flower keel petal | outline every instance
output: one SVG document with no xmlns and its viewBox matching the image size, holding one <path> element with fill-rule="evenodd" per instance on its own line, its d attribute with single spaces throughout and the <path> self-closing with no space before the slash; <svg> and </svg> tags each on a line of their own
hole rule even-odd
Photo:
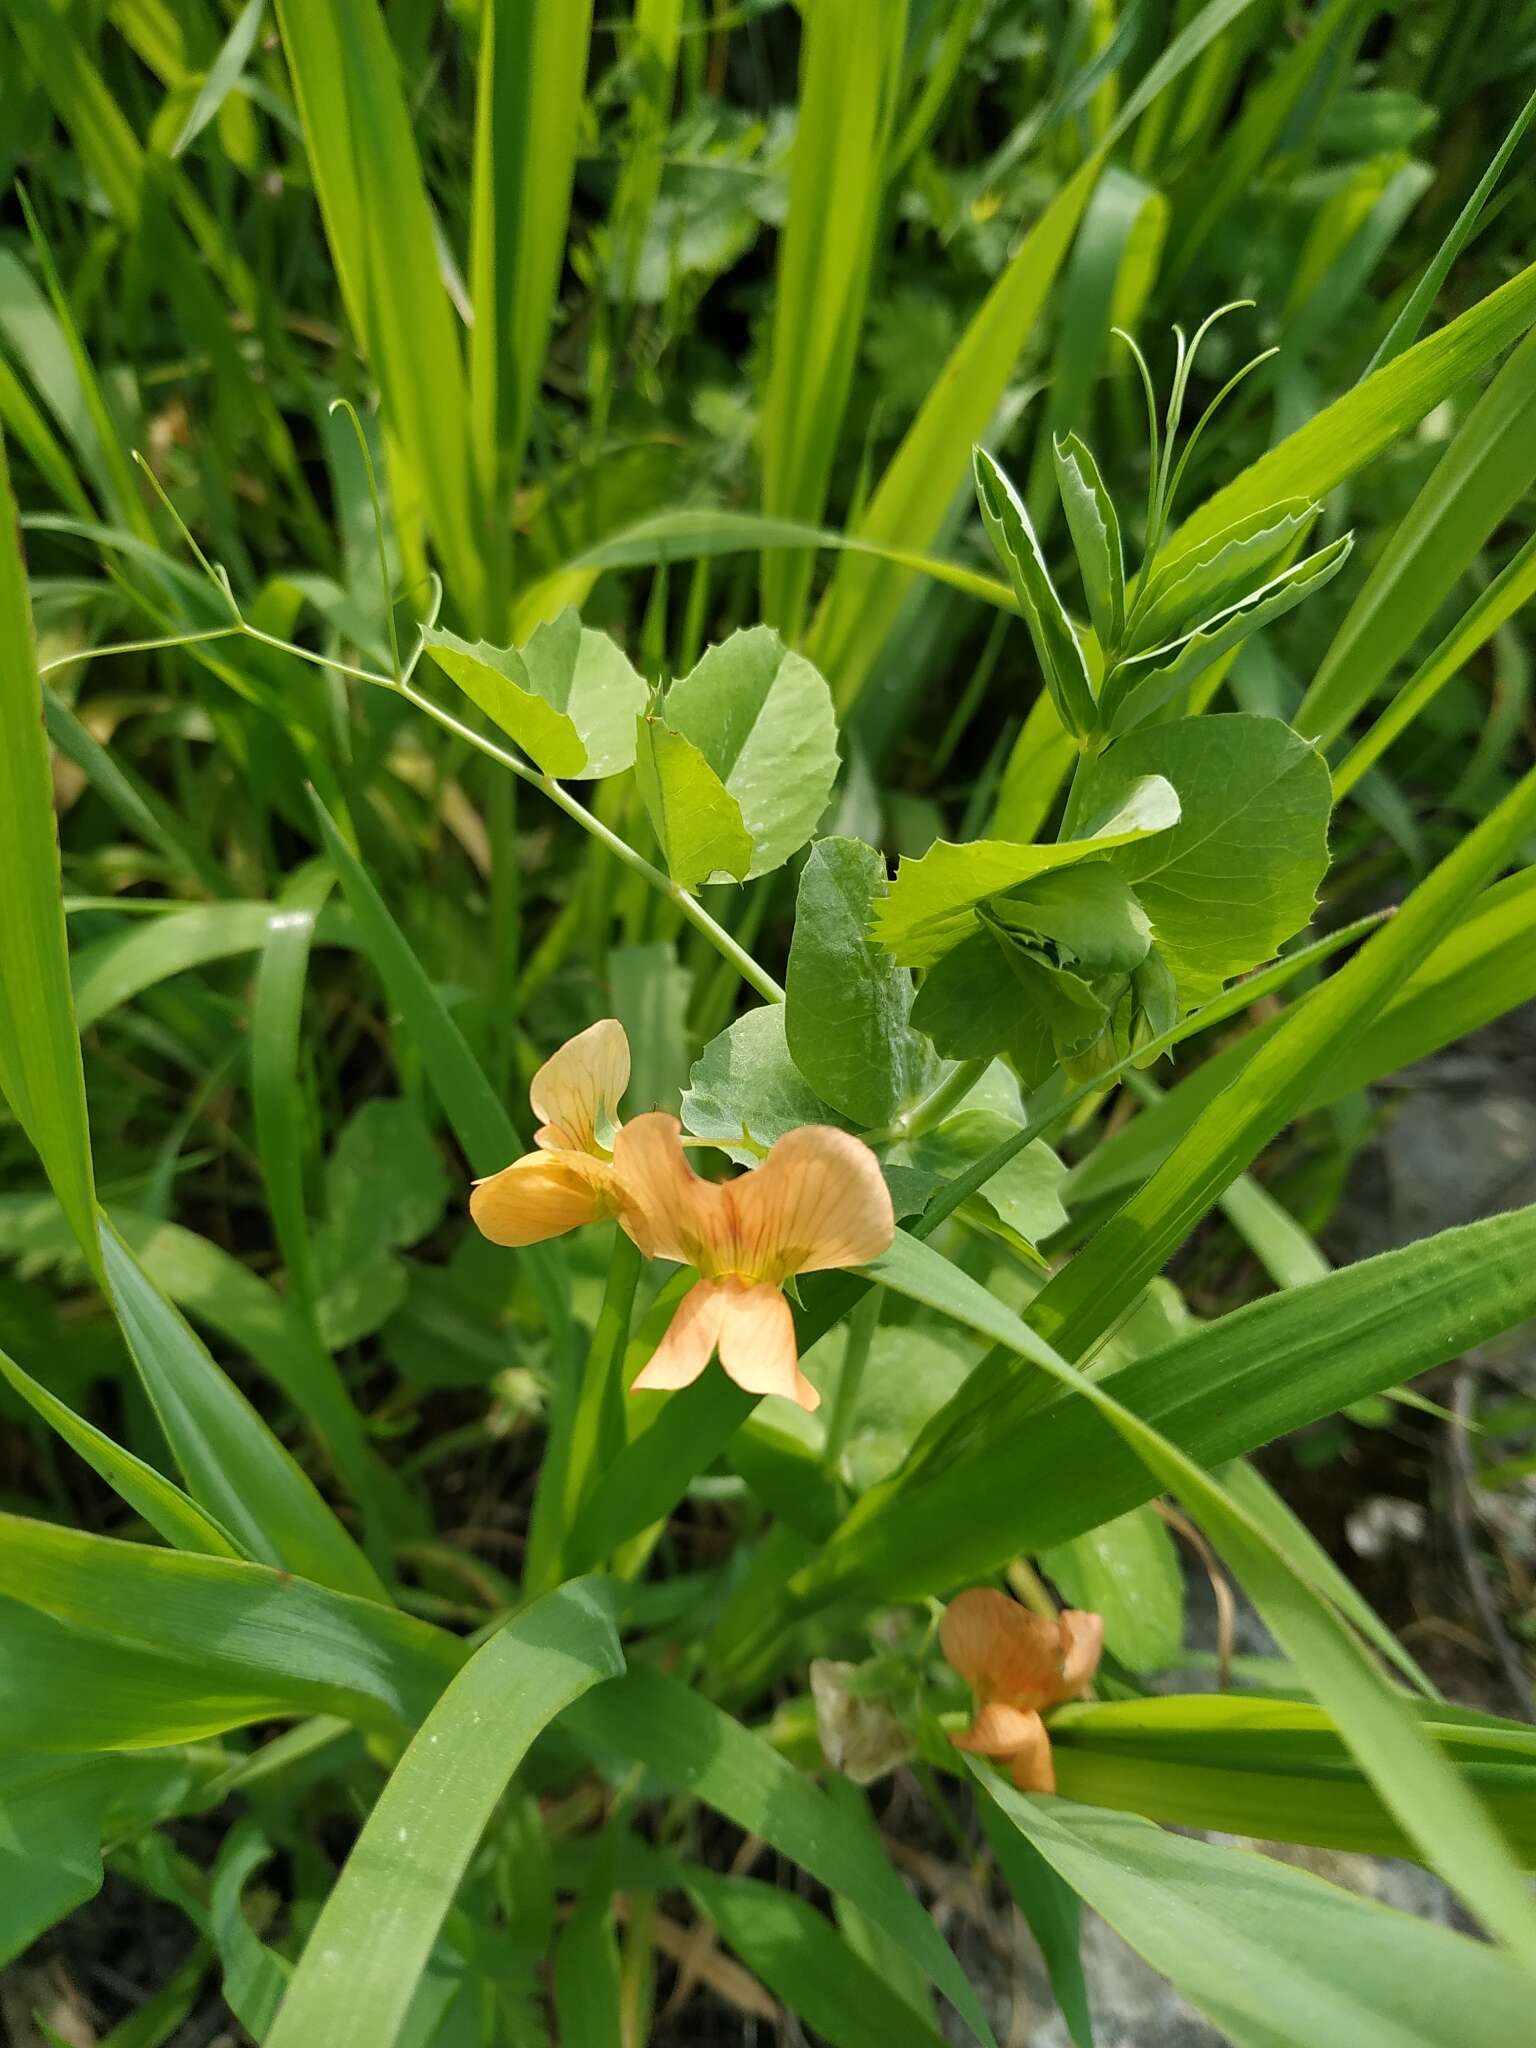
<svg viewBox="0 0 1536 2048">
<path fill-rule="evenodd" d="M 779 1396 L 792 1400 L 808 1412 L 816 1410 L 821 1396 L 799 1368 L 795 1329 L 789 1305 L 776 1286 L 760 1284 L 743 1287 L 728 1287 L 724 1294 L 724 1318 L 719 1340 L 721 1362 L 728 1375 L 748 1393 Z"/>
<path fill-rule="evenodd" d="M 672 1391 L 688 1386 L 703 1373 L 718 1343 L 726 1310 L 723 1286 L 708 1280 L 697 1283 L 683 1298 L 661 1343 L 632 1383 L 630 1391 Z"/>
</svg>

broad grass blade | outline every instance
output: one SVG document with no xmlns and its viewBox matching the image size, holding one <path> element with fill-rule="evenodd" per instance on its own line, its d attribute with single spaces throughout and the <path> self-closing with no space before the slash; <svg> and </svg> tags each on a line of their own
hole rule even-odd
<svg viewBox="0 0 1536 2048">
<path fill-rule="evenodd" d="M 577 1579 L 527 1608 L 478 1649 L 444 1691 L 389 1778 L 319 1915 L 267 2040 L 265 2048 L 393 2048 L 435 1941 L 475 1848 L 511 1776 L 537 1734 L 580 1694 L 623 1671 L 624 1662 L 603 1582 Z"/>
</svg>

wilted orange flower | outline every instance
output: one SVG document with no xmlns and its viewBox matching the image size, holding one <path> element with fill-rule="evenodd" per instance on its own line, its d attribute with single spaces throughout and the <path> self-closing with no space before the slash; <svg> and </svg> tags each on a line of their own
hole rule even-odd
<svg viewBox="0 0 1536 2048">
<path fill-rule="evenodd" d="M 623 1026 L 616 1020 L 606 1018 L 569 1040 L 534 1074 L 529 1097 L 541 1127 L 535 1133 L 536 1149 L 499 1172 L 475 1183 L 470 1200 L 471 1216 L 484 1235 L 501 1246 L 525 1247 L 619 1212 L 623 1201 L 614 1173 L 612 1149 L 618 1128 L 616 1112 L 630 1077 L 630 1052 Z"/>
<path fill-rule="evenodd" d="M 972 1686 L 976 1702 L 969 1731 L 952 1737 L 955 1747 L 1005 1762 L 1015 1783 L 1022 1791 L 1055 1792 L 1055 1772 L 1042 1712 L 1087 1692 L 1102 1654 L 1104 1622 L 1099 1614 L 1064 1610 L 1055 1624 L 994 1589 L 972 1588 L 959 1595 L 947 1607 L 939 1633 L 946 1661 Z"/>
<path fill-rule="evenodd" d="M 645 1254 L 695 1267 L 701 1277 L 680 1304 L 665 1337 L 633 1384 L 635 1389 L 678 1389 L 697 1380 L 717 1350 L 727 1375 L 749 1393 L 782 1395 L 813 1411 L 821 1398 L 800 1370 L 792 1315 L 780 1289 L 793 1274 L 864 1264 L 890 1249 L 895 1227 L 890 1197 L 872 1151 L 857 1139 L 829 1127 L 806 1126 L 780 1137 L 757 1168 L 721 1184 L 700 1179 L 685 1160 L 677 1118 L 652 1112 L 626 1123 L 614 1142 L 614 1169 L 624 1188 L 623 1226 Z"/>
</svg>

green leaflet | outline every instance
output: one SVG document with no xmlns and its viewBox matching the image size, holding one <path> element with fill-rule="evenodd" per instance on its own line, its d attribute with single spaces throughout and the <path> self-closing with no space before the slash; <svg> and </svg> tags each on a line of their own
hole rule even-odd
<svg viewBox="0 0 1536 2048">
<path fill-rule="evenodd" d="M 1164 548 L 1138 594 L 1135 631 L 1125 651 L 1134 656 L 1190 633 L 1269 580 L 1316 518 L 1321 507 L 1303 497 L 1265 508 L 1173 556 Z"/>
<path fill-rule="evenodd" d="M 810 1085 L 789 1054 L 786 1029 L 786 1005 L 768 1004 L 749 1010 L 708 1043 L 692 1068 L 688 1090 L 682 1101 L 681 1119 L 691 1134 L 717 1141 L 737 1163 L 751 1165 L 758 1155 L 743 1142 L 747 1137 L 764 1148 L 789 1131 L 806 1123 L 838 1123 L 842 1121 Z"/>
<path fill-rule="evenodd" d="M 1080 738 L 1097 729 L 1097 710 L 1082 646 L 1054 587 L 1026 509 L 1007 476 L 985 450 L 978 448 L 972 457 L 976 492 L 987 534 L 1010 576 L 1018 606 L 1028 626 L 1046 686 L 1067 731 Z M 1102 577 L 1107 589 L 1110 572 L 1106 566 Z"/>
<path fill-rule="evenodd" d="M 1350 1038 L 1379 1012 L 1391 994 L 1452 929 L 1484 886 L 1508 863 L 1536 822 L 1536 771 L 1532 771 L 1417 889 L 1390 923 L 1382 928 L 1308 1002 L 1293 1009 L 1234 1086 L 1204 1113 L 1155 1175 L 1038 1296 L 1031 1314 L 1066 1353 L 1079 1355 L 1108 1328 L 1221 1192 L 1301 1109 Z"/>
<path fill-rule="evenodd" d="M 1091 450 L 1074 432 L 1054 441 L 1053 451 L 1058 487 L 1082 577 L 1094 631 L 1101 647 L 1117 647 L 1125 627 L 1125 578 L 1121 530 L 1118 515 Z"/>
<path fill-rule="evenodd" d="M 1111 732 L 1126 732 L 1144 723 L 1217 662 L 1273 620 L 1280 618 L 1329 582 L 1345 564 L 1353 546 L 1352 536 L 1344 535 L 1321 550 L 1285 568 L 1257 589 L 1249 589 L 1178 642 L 1123 661 L 1107 675 L 1102 692 L 1102 715 Z"/>
<path fill-rule="evenodd" d="M 625 1668 L 605 1582 L 576 1580 L 529 1606 L 476 1650 L 449 1684 L 416 1734 L 375 1805 L 313 1927 L 265 2048 L 391 2048 L 397 2040 L 419 1978 L 475 1848 L 511 1775 L 540 1730 L 582 1693 Z"/>
<path fill-rule="evenodd" d="M 786 650 L 777 633 L 760 626 L 740 631 L 706 652 L 690 673 L 671 685 L 645 724 L 653 739 L 649 763 L 641 735 L 641 786 L 674 879 L 687 886 L 709 878 L 706 858 L 727 878 L 749 879 L 780 866 L 809 839 L 825 809 L 837 768 L 837 733 L 830 692 L 820 674 L 802 655 Z M 686 861 L 686 873 L 670 865 L 674 846 Z"/>
<path fill-rule="evenodd" d="M 577 611 L 568 607 L 552 620 L 537 627 L 522 648 L 496 648 L 483 641 L 474 645 L 439 627 L 425 630 L 422 643 L 433 660 L 544 772 L 552 776 L 602 779 L 629 767 L 635 759 L 636 719 L 647 703 L 647 685 L 608 635 L 582 627 Z"/>
<path fill-rule="evenodd" d="M 636 779 L 669 875 L 679 886 L 691 890 L 709 881 L 745 880 L 753 860 L 753 839 L 743 819 L 740 804 L 694 742 L 654 715 L 637 721 Z"/>
<path fill-rule="evenodd" d="M 1115 789 L 1116 806 L 1090 836 L 1049 845 L 1016 845 L 998 840 L 980 840 L 961 845 L 940 841 L 917 860 L 903 859 L 889 892 L 875 907 L 875 934 L 896 959 L 911 966 L 931 966 L 976 927 L 976 907 L 990 897 L 1036 877 L 1170 830 L 1180 818 L 1179 797 L 1171 784 L 1162 775 L 1151 775 Z"/>
<path fill-rule="evenodd" d="M 1087 801 L 1102 810 L 1124 805 L 1147 777 L 1164 777 L 1179 793 L 1178 823 L 1155 840 L 1119 847 L 1110 857 L 1151 919 L 1158 946 L 1173 969 L 1185 1007 L 1207 998 L 1232 976 L 1275 956 L 1283 942 L 1308 923 L 1327 864 L 1327 826 L 1332 797 L 1326 767 L 1316 751 L 1279 720 L 1232 713 L 1206 716 L 1132 733 L 1112 746 L 1093 767 Z"/>
<path fill-rule="evenodd" d="M 912 978 L 870 934 L 871 913 L 888 892 L 884 860 L 873 848 L 853 839 L 831 838 L 816 842 L 800 874 L 783 1009 L 784 1038 L 795 1065 L 817 1094 L 855 1125 L 867 1128 L 887 1125 L 931 1087 L 938 1071 L 927 1039 L 909 1026 L 913 995 Z"/>
<path fill-rule="evenodd" d="M 977 1765 L 975 1773 L 987 1796 L 1075 1891 L 1219 2027 L 1236 2048 L 1309 2048 L 1326 2041 L 1370 2043 L 1372 2048 L 1468 2048 L 1468 2043 L 1518 2038 L 1529 2010 L 1529 1978 L 1512 1961 L 1467 1937 L 1377 1905 L 1269 1858 L 1165 1833 L 1131 1817 L 1098 1812 L 1062 1799 L 1027 1799 L 993 1771 Z"/>
</svg>

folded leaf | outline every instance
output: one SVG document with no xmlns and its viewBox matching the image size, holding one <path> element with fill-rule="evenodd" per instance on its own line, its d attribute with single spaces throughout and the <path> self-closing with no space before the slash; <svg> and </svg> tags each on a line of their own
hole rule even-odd
<svg viewBox="0 0 1536 2048">
<path fill-rule="evenodd" d="M 1080 738 L 1096 730 L 1098 714 L 1082 647 L 1052 582 L 1027 512 L 1009 479 L 989 453 L 978 447 L 972 456 L 976 491 L 986 531 L 1007 571 L 1036 651 L 1045 684 L 1067 730 Z"/>
<path fill-rule="evenodd" d="M 608 635 L 583 627 L 574 608 L 567 608 L 551 621 L 538 626 L 521 649 L 498 649 L 484 642 L 472 644 L 441 628 L 427 628 L 422 641 L 434 661 L 545 773 L 558 777 L 604 778 L 630 766 L 634 759 L 636 717 L 645 707 L 648 686 Z"/>
<path fill-rule="evenodd" d="M 738 802 L 694 742 L 655 715 L 637 721 L 636 771 L 639 788 L 670 877 L 684 889 L 694 889 L 707 881 L 745 880 L 753 860 L 753 843 Z"/>
<path fill-rule="evenodd" d="M 1106 813 L 1090 836 L 1049 845 L 1022 845 L 987 839 L 962 844 L 940 841 L 918 859 L 903 859 L 889 894 L 875 905 L 875 934 L 899 962 L 912 966 L 931 966 L 975 928 L 977 904 L 1018 884 L 1171 830 L 1180 818 L 1180 797 L 1164 775 L 1149 775 L 1128 787 L 1118 782 L 1111 796 L 1107 785 L 1100 800 Z"/>
<path fill-rule="evenodd" d="M 1209 619 L 1185 639 L 1122 662 L 1104 681 L 1101 713 L 1109 730 L 1120 734 L 1144 723 L 1213 664 L 1267 624 L 1281 617 L 1329 581 L 1342 567 L 1353 546 L 1352 536 L 1346 534 L 1325 548 L 1286 569 L 1269 582 Z"/>
<path fill-rule="evenodd" d="M 1121 533 L 1115 508 L 1092 453 L 1075 433 L 1054 440 L 1053 450 L 1058 486 L 1077 557 L 1093 626 L 1101 648 L 1111 651 L 1119 646 L 1125 623 L 1125 582 Z"/>
<path fill-rule="evenodd" d="M 827 806 L 838 764 L 836 723 L 829 690 L 821 675 L 801 654 L 786 650 L 777 633 L 760 626 L 740 631 L 706 652 L 692 671 L 669 687 L 659 709 L 666 729 L 688 741 L 737 807 L 751 848 L 744 867 L 722 858 L 715 863 L 730 876 L 749 879 L 779 867 L 810 838 Z M 702 802 L 706 785 L 695 769 L 690 778 L 688 802 Z M 682 835 L 684 821 L 672 817 L 668 829 Z"/>
</svg>

